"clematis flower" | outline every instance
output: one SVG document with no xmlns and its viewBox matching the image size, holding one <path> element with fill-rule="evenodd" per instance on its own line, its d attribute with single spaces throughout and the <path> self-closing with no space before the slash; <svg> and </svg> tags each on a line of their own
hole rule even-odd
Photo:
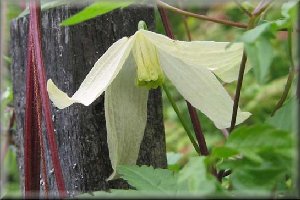
<svg viewBox="0 0 300 200">
<path fill-rule="evenodd" d="M 109 179 L 114 178 L 116 166 L 120 164 L 135 164 L 137 159 L 147 120 L 147 102 L 149 89 L 158 87 L 168 78 L 174 85 L 182 96 L 203 113 L 220 129 L 229 128 L 231 120 L 233 101 L 216 77 L 226 82 L 230 82 L 237 79 L 239 66 L 242 57 L 243 49 L 243 43 L 235 43 L 228 48 L 228 42 L 199 41 L 188 42 L 172 40 L 165 36 L 146 30 L 139 30 L 132 36 L 123 38 L 115 42 L 98 60 L 74 95 L 70 97 L 55 86 L 51 79 L 47 83 L 48 94 L 55 106 L 62 109 L 74 103 L 81 103 L 88 106 L 105 91 L 105 112 L 107 131 L 107 139 L 109 151 L 109 155 L 114 172 Z M 237 125 L 249 117 L 250 113 L 239 110 L 237 117 Z"/>
</svg>

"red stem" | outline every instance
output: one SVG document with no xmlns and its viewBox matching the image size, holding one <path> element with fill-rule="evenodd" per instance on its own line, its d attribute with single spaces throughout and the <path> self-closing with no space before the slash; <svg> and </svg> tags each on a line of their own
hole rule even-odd
<svg viewBox="0 0 300 200">
<path fill-rule="evenodd" d="M 39 0 L 30 0 L 30 16 L 32 24 L 31 25 L 31 30 L 33 34 L 34 53 L 37 66 L 37 72 L 41 98 L 42 106 L 45 118 L 46 124 L 47 133 L 53 166 L 59 195 L 61 198 L 66 197 L 66 191 L 62 171 L 59 158 L 55 135 L 54 132 L 54 127 L 51 116 L 50 103 L 46 88 L 46 76 L 42 53 L 41 42 L 40 16 L 41 11 L 40 4 Z"/>
<path fill-rule="evenodd" d="M 186 101 L 188 108 L 190 116 L 198 143 L 201 155 L 205 155 L 205 156 L 209 154 L 205 139 L 204 135 L 202 131 L 201 126 L 197 113 L 196 109 L 187 101 Z M 172 39 L 175 39 L 171 26 L 170 22 L 169 22 L 167 14 L 165 9 L 159 6 L 158 7 L 161 17 L 167 36 Z"/>
<path fill-rule="evenodd" d="M 245 52 L 245 50 L 242 57 L 242 60 L 240 66 L 238 78 L 237 83 L 236 91 L 234 100 L 232 116 L 230 129 L 229 132 L 232 132 L 235 127 L 236 123 L 238 109 L 240 96 L 241 91 L 243 83 L 244 74 L 247 60 L 247 56 Z"/>
<path fill-rule="evenodd" d="M 31 191 L 32 189 L 31 184 L 32 182 L 31 177 L 31 158 L 32 152 L 31 145 L 32 123 L 32 105 L 31 103 L 33 99 L 33 80 L 31 70 L 32 72 L 31 67 L 33 63 L 32 60 L 32 39 L 30 33 L 31 33 L 30 28 L 30 21 L 29 24 L 29 30 L 28 41 L 27 50 L 28 48 L 27 55 L 26 76 L 26 95 L 25 112 L 24 133 L 24 164 L 25 186 L 25 197 L 27 197 L 27 191 Z"/>
<path fill-rule="evenodd" d="M 33 69 L 34 65 L 33 58 L 33 54 L 32 47 L 33 49 L 32 37 L 31 32 L 29 27 L 29 36 L 28 45 L 27 60 L 26 83 L 26 95 L 25 118 L 25 123 L 24 146 L 24 162 L 25 170 L 24 168 L 25 180 L 25 198 L 32 197 L 32 193 L 38 193 L 40 189 L 40 181 L 39 177 L 40 173 L 40 161 L 39 152 L 40 148 L 38 135 L 37 130 L 34 123 L 35 121 L 35 112 L 34 93 L 34 89 Z M 31 21 L 29 26 L 31 26 Z"/>
<path fill-rule="evenodd" d="M 165 9 L 160 6 L 158 6 L 158 7 L 162 21 L 162 22 L 164 26 L 165 31 L 167 36 L 172 39 L 175 39 L 175 37 L 172 30 L 170 22 L 168 19 L 167 13 Z"/>
<path fill-rule="evenodd" d="M 207 146 L 204 135 L 202 131 L 201 125 L 198 117 L 196 109 L 187 101 L 186 101 L 188 108 L 190 116 L 192 122 L 196 137 L 197 141 L 198 141 L 199 147 L 201 154 L 202 155 L 206 156 L 209 155 L 208 149 Z"/>
<path fill-rule="evenodd" d="M 36 120 L 35 122 L 37 127 L 38 135 L 40 146 L 40 158 L 39 162 L 41 163 L 41 170 L 42 180 L 44 184 L 45 197 L 47 198 L 48 196 L 48 189 L 47 172 L 45 156 L 45 151 L 43 138 L 42 125 L 42 116 L 41 101 L 39 93 L 40 93 L 40 89 L 38 85 L 37 67 L 35 63 L 34 66 L 33 74 L 34 80 L 34 95 L 35 105 L 36 111 L 35 109 Z"/>
</svg>

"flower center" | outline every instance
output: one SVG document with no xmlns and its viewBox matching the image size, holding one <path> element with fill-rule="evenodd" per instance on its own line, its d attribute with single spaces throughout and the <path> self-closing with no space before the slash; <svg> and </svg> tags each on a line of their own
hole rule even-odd
<svg viewBox="0 0 300 200">
<path fill-rule="evenodd" d="M 133 54 L 135 61 L 137 65 L 137 77 L 136 82 L 138 86 L 144 86 L 148 88 L 149 89 L 155 89 L 159 86 L 161 86 L 164 80 L 164 75 L 159 62 L 157 51 L 155 46 L 151 44 L 151 43 L 141 32 L 137 32 L 136 39 L 133 48 Z"/>
</svg>

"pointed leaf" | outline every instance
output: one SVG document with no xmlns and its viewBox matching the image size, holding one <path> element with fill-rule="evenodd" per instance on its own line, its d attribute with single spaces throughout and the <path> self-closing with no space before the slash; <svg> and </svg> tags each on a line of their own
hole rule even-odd
<svg viewBox="0 0 300 200">
<path fill-rule="evenodd" d="M 296 98 L 294 97 L 290 99 L 275 113 L 275 115 L 274 116 L 269 118 L 269 119 L 265 122 L 281 130 L 283 130 L 291 132 L 295 132 L 297 128 L 297 111 Z"/>
<path fill-rule="evenodd" d="M 122 174 L 122 178 L 128 181 L 128 183 L 140 191 L 147 191 L 158 192 L 161 194 L 171 194 L 176 195 L 177 187 L 177 180 L 172 171 L 165 169 L 154 169 L 151 165 L 150 167 L 144 166 L 139 167 L 137 166 L 128 166 L 122 165 L 124 166 L 118 166 L 118 170 L 117 168 L 118 173 Z"/>
<path fill-rule="evenodd" d="M 186 194 L 190 194 L 192 193 L 200 195 L 214 194 L 217 190 L 219 186 L 217 181 L 207 170 L 205 164 L 205 157 L 194 157 L 189 159 L 189 161 L 185 167 L 181 170 L 180 171 L 178 175 L 178 183 L 184 191 L 189 192 Z"/>
<path fill-rule="evenodd" d="M 261 149 L 266 148 L 274 148 L 276 145 L 276 148 L 290 148 L 292 145 L 291 139 L 291 135 L 286 133 L 287 132 L 275 129 L 269 125 L 258 125 L 249 127 L 244 126 L 234 130 L 230 135 L 226 143 L 226 146 L 232 148 L 237 149 L 240 151 L 250 151 L 254 152 Z"/>
<path fill-rule="evenodd" d="M 265 83 L 267 79 L 266 79 L 268 74 L 269 74 L 270 69 L 274 56 L 273 51 L 273 47 L 270 42 L 266 37 L 259 37 L 256 41 L 255 43 L 247 44 L 245 44 L 245 48 L 249 59 L 251 64 L 253 67 L 256 78 L 259 82 L 260 83 Z"/>
<path fill-rule="evenodd" d="M 240 41 L 242 41 L 246 43 L 253 43 L 263 34 L 267 31 L 268 31 L 271 25 L 271 23 L 265 23 L 261 24 L 257 26 L 253 29 L 247 31 L 243 34 L 239 40 Z"/>
<path fill-rule="evenodd" d="M 85 8 L 83 10 L 67 19 L 62 22 L 61 25 L 66 26 L 74 25 L 90 19 L 94 18 L 98 16 L 109 12 L 115 9 L 120 8 L 126 7 L 132 3 L 132 1 L 125 0 L 119 1 L 111 1 L 104 0 L 96 2 Z"/>
</svg>

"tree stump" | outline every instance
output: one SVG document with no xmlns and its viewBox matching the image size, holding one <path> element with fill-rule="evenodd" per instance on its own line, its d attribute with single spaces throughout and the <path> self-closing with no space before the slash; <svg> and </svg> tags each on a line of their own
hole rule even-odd
<svg viewBox="0 0 300 200">
<path fill-rule="evenodd" d="M 87 74 L 101 55 L 108 49 L 111 44 L 124 36 L 132 36 L 137 29 L 137 25 L 140 20 L 145 20 L 150 30 L 154 28 L 154 7 L 134 5 L 123 9 L 116 10 L 80 24 L 68 27 L 63 27 L 58 24 L 83 8 L 68 6 L 62 6 L 42 12 L 42 40 L 44 60 L 47 73 L 47 79 L 51 78 L 61 89 L 71 95 L 76 91 Z M 83 192 L 125 187 L 127 186 L 120 180 L 109 182 L 104 181 L 112 172 L 111 164 L 108 154 L 104 106 L 104 96 L 102 95 L 88 107 L 80 104 L 75 104 L 65 109 L 59 110 L 52 105 L 52 115 L 62 168 L 66 187 L 70 196 Z M 29 20 L 28 15 L 11 22 L 11 54 L 13 59 L 12 70 L 14 97 L 14 105 L 16 113 L 18 158 L 21 180 L 21 186 L 23 190 L 24 172 L 23 161 L 24 157 L 23 138 L 25 103 L 25 74 L 28 27 Z M 157 89 L 150 92 L 148 102 L 148 119 L 144 138 L 140 150 L 138 164 L 151 165 L 155 167 L 165 168 L 167 164 L 166 159 L 165 140 L 162 109 L 161 90 Z M 51 190 L 57 191 L 44 127 L 44 140 L 46 148 L 46 156 L 49 186 Z"/>
</svg>

